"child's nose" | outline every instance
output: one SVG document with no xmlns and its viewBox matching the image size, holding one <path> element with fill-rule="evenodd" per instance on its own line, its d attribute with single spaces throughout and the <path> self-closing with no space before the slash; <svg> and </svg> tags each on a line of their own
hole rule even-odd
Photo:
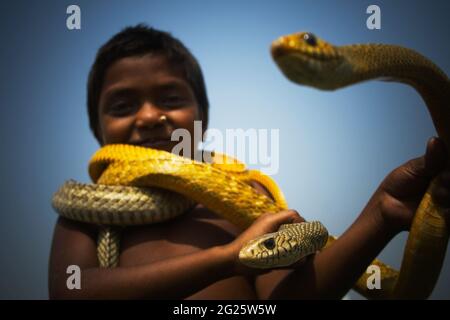
<svg viewBox="0 0 450 320">
<path fill-rule="evenodd" d="M 160 119 L 163 114 L 160 108 L 157 107 L 157 106 L 150 102 L 144 102 L 141 106 L 136 114 L 136 126 L 139 127 L 153 127 L 159 124 L 160 123 Z"/>
</svg>

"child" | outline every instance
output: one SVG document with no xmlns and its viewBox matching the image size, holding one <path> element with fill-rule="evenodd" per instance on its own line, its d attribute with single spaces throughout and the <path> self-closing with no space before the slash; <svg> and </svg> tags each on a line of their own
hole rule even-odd
<svg viewBox="0 0 450 320">
<path fill-rule="evenodd" d="M 119 266 L 111 269 L 99 268 L 96 252 L 97 227 L 59 217 L 55 228 L 49 268 L 49 298 L 91 298 L 116 299 L 151 298 L 231 299 L 342 298 L 381 250 L 396 234 L 409 228 L 418 204 L 432 178 L 440 172 L 438 185 L 434 194 L 435 200 L 446 207 L 450 206 L 450 171 L 442 171 L 446 161 L 445 147 L 439 139 L 434 138 L 429 141 L 425 156 L 412 160 L 393 171 L 382 183 L 352 226 L 330 247 L 291 268 L 263 271 L 245 267 L 238 261 L 238 253 L 243 244 L 259 235 L 277 230 L 280 224 L 305 221 L 294 210 L 262 215 L 244 232 L 200 205 L 178 217 L 165 223 L 125 228 L 122 234 Z M 100 144 L 127 143 L 171 151 L 176 142 L 171 142 L 171 132 L 178 128 L 186 128 L 193 137 L 194 120 L 201 120 L 205 131 L 208 119 L 208 100 L 201 70 L 196 60 L 180 42 L 164 32 L 139 25 L 124 30 L 108 41 L 99 51 L 89 76 L 88 91 L 88 110 L 91 129 Z M 68 265 L 78 265 L 81 269 L 81 290 L 68 290 L 66 286 Z M 264 193 L 265 189 L 255 183 L 255 188 Z"/>
</svg>

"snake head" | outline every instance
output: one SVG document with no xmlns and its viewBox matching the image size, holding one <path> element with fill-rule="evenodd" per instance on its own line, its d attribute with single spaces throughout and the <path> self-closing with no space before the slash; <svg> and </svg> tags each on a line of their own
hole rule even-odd
<svg viewBox="0 0 450 320">
<path fill-rule="evenodd" d="M 298 239 L 288 237 L 284 234 L 277 232 L 273 233 L 269 233 L 249 241 L 239 252 L 239 260 L 245 265 L 254 268 L 258 268 L 262 269 L 287 266 L 295 262 L 301 258 L 297 256 L 299 244 Z"/>
<path fill-rule="evenodd" d="M 249 241 L 239 252 L 239 259 L 245 265 L 254 268 L 264 269 L 278 267 L 283 267 L 291 265 L 303 258 L 323 248 L 327 242 L 328 238 L 328 232 L 324 226 L 318 221 L 306 222 L 282 225 L 277 232 L 265 234 Z"/>
<path fill-rule="evenodd" d="M 277 244 L 279 241 L 279 236 L 277 232 L 276 232 L 263 235 L 257 238 L 251 240 L 243 247 L 239 253 L 239 260 L 245 265 L 252 268 L 257 268 L 261 269 L 272 268 L 274 267 L 274 262 L 277 261 L 275 266 L 281 266 L 278 260 L 281 258 L 279 253 L 280 251 Z M 289 263 L 284 265 L 291 264 Z"/>
<path fill-rule="evenodd" d="M 343 57 L 340 53 L 338 48 L 317 37 L 313 34 L 308 32 L 301 32 L 283 36 L 274 41 L 271 46 L 271 53 L 273 58 L 281 70 L 288 79 L 298 84 L 310 86 L 320 89 L 327 90 L 333 90 L 338 88 L 333 77 L 337 68 L 341 68 L 346 66 Z"/>
</svg>

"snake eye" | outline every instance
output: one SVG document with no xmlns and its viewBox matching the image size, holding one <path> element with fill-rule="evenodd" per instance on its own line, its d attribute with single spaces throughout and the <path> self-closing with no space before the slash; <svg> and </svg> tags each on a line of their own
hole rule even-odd
<svg viewBox="0 0 450 320">
<path fill-rule="evenodd" d="M 265 247 L 269 250 L 271 250 L 275 248 L 275 242 L 273 238 L 268 238 L 270 239 L 265 240 L 263 243 Z"/>
<path fill-rule="evenodd" d="M 312 46 L 316 46 L 317 44 L 317 39 L 315 35 L 311 33 L 304 33 L 303 36 L 303 40 L 308 44 Z"/>
</svg>

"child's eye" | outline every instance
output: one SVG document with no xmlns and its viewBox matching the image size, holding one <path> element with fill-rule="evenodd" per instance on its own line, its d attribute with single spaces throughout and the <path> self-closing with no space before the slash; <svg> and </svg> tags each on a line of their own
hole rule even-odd
<svg viewBox="0 0 450 320">
<path fill-rule="evenodd" d="M 114 103 L 108 106 L 107 111 L 110 114 L 114 116 L 121 116 L 126 115 L 132 112 L 133 108 L 133 104 L 132 103 L 124 102 L 116 102 L 118 103 Z"/>
<path fill-rule="evenodd" d="M 178 107 L 182 106 L 186 103 L 185 99 L 181 96 L 175 95 L 170 95 L 172 96 L 167 96 L 162 99 L 161 104 L 166 107 Z"/>
</svg>

